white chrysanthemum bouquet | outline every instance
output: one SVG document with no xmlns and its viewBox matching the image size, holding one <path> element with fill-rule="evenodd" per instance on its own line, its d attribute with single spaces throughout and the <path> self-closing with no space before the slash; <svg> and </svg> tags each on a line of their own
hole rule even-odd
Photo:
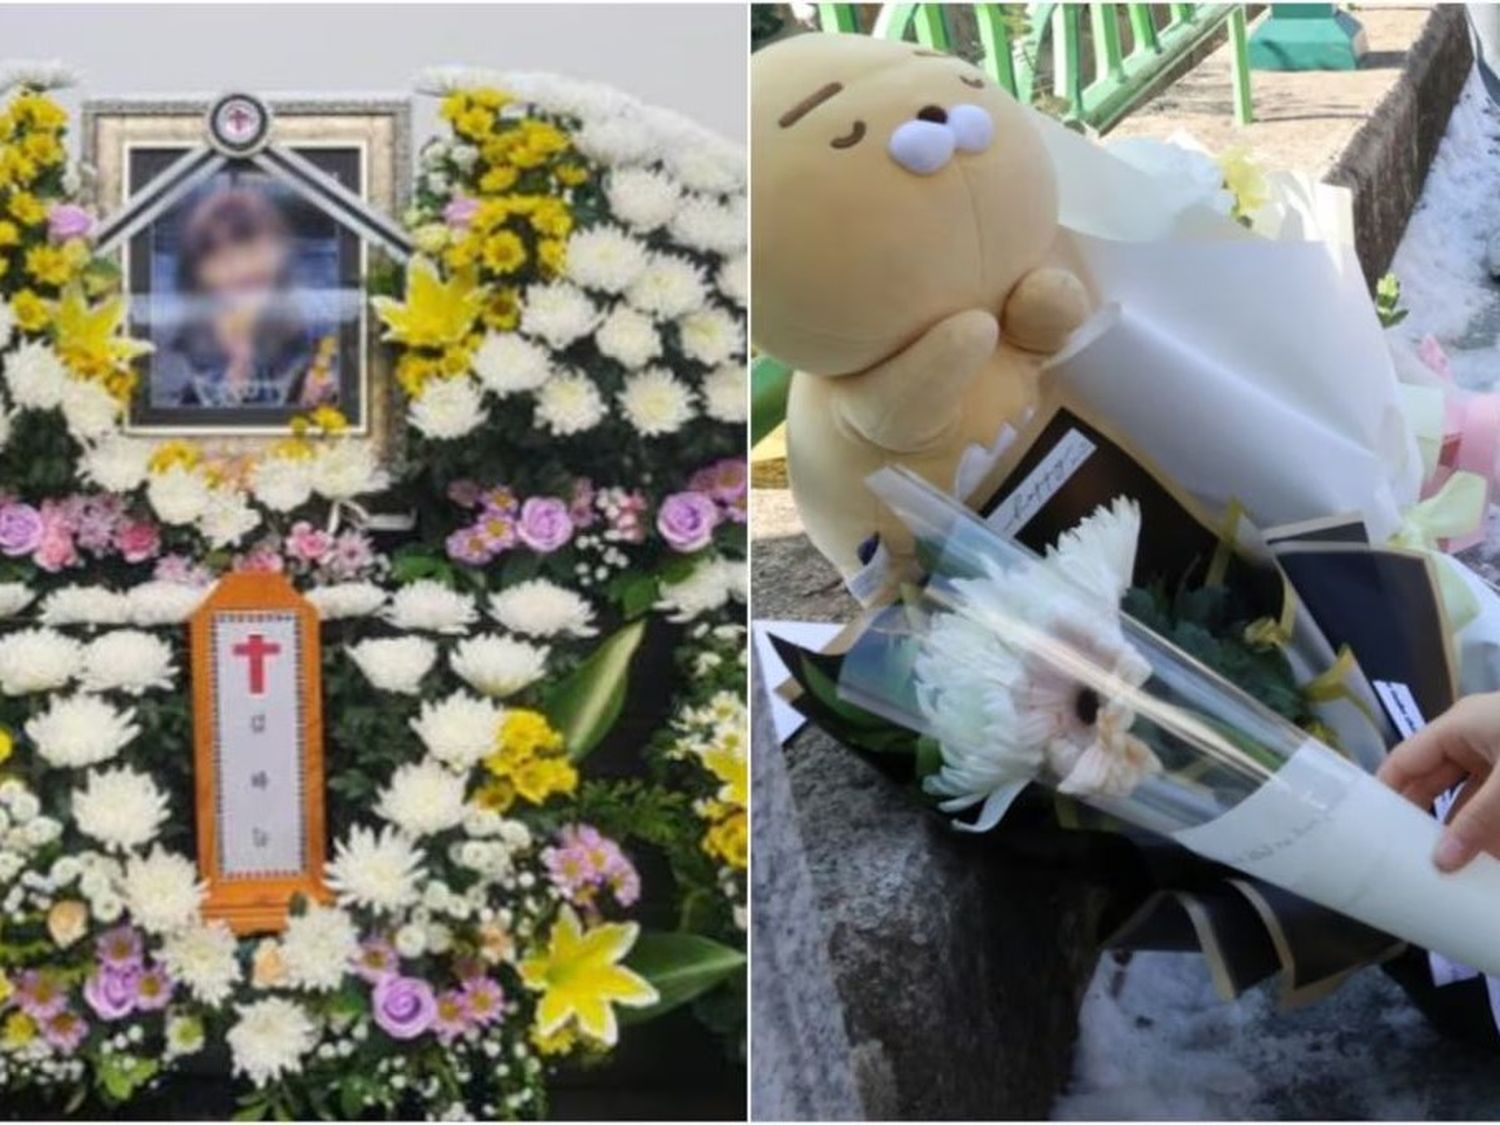
<svg viewBox="0 0 1500 1125">
<path fill-rule="evenodd" d="M 840 697 L 926 737 L 936 756 L 924 786 L 952 812 L 982 804 L 978 827 L 992 826 L 1023 786 L 1037 780 L 1122 820 L 1384 931 L 1494 973 L 1500 966 L 1500 861 L 1485 855 L 1457 874 L 1440 874 L 1428 860 L 1440 832 L 1438 822 L 1334 751 L 1119 610 L 1133 573 L 1140 514 L 1129 501 L 1095 513 L 1040 559 L 997 534 L 966 509 L 901 470 L 884 470 L 870 483 L 923 544 L 929 578 L 875 618 L 842 659 Z"/>
</svg>

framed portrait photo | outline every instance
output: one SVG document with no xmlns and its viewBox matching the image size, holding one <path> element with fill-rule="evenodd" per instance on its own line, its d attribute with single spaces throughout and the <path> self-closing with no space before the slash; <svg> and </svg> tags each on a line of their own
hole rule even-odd
<svg viewBox="0 0 1500 1125">
<path fill-rule="evenodd" d="M 409 158 L 409 105 L 403 101 L 266 101 L 245 97 L 216 102 L 139 100 L 92 103 L 84 108 L 87 157 L 98 170 L 99 199 L 107 221 L 111 212 L 138 211 L 149 217 L 119 242 L 119 257 L 132 334 L 152 347 L 138 362 L 139 377 L 125 428 L 139 434 L 213 438 L 215 446 L 255 444 L 290 432 L 295 418 L 322 406 L 334 406 L 347 418 L 351 431 L 386 445 L 391 415 L 388 372 L 369 310 L 366 283 L 374 258 L 382 252 L 349 218 L 351 197 L 371 211 L 394 217 L 405 203 Z M 214 160 L 183 171 L 211 140 Z M 331 179 L 348 197 L 324 190 Z M 280 154 L 275 161 L 259 157 L 263 150 Z"/>
</svg>

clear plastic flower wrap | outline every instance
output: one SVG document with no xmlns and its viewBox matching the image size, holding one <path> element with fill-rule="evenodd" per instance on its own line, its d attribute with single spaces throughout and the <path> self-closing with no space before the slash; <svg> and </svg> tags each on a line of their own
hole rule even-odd
<svg viewBox="0 0 1500 1125">
<path fill-rule="evenodd" d="M 1500 860 L 1483 854 L 1458 873 L 1442 874 L 1430 861 L 1440 830 L 1437 820 L 1118 609 L 1131 578 L 1140 516 L 1122 499 L 1061 538 L 1044 559 L 994 532 L 972 513 L 905 470 L 887 469 L 870 478 L 870 485 L 913 532 L 925 573 L 923 583 L 905 586 L 894 603 L 875 613 L 843 658 L 839 696 L 920 734 L 931 751 L 924 785 L 949 813 L 979 807 L 972 829 L 991 828 L 1027 782 L 1041 782 L 1140 828 L 1163 834 L 1192 850 L 1401 938 L 1492 974 L 1500 973 Z"/>
</svg>

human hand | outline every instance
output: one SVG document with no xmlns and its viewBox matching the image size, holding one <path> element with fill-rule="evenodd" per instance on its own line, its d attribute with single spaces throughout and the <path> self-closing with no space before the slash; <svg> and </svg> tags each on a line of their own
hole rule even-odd
<svg viewBox="0 0 1500 1125">
<path fill-rule="evenodd" d="M 1376 777 L 1427 811 L 1440 795 L 1462 782 L 1464 786 L 1432 857 L 1439 870 L 1454 871 L 1464 866 L 1482 850 L 1500 856 L 1500 777 L 1494 770 L 1495 759 L 1500 756 L 1500 692 L 1467 697 L 1394 749 L 1379 770 Z"/>
</svg>

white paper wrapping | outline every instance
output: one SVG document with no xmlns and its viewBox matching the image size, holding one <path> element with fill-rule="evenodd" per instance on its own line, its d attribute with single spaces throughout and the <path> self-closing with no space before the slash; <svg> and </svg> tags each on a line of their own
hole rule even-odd
<svg viewBox="0 0 1500 1125">
<path fill-rule="evenodd" d="M 1176 840 L 1197 853 L 1274 884 L 1403 939 L 1490 974 L 1500 973 L 1500 860 L 1482 854 L 1457 873 L 1441 874 L 1430 859 L 1441 830 L 1438 822 L 1357 767 L 1310 740 L 1262 788 L 1227 813 L 1201 826 L 1171 833 Z"/>
</svg>

